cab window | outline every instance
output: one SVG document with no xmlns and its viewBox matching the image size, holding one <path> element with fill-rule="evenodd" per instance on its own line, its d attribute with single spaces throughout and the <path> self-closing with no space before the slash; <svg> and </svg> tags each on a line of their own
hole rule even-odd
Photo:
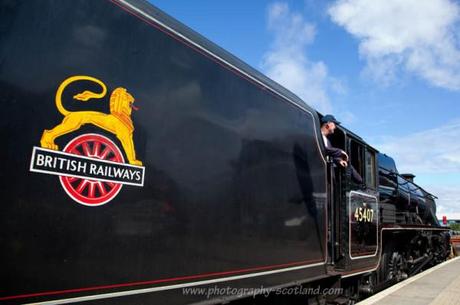
<svg viewBox="0 0 460 305">
<path fill-rule="evenodd" d="M 363 163 L 363 146 L 361 145 L 357 142 L 353 140 L 351 140 L 350 147 L 350 160 L 351 164 L 359 175 L 363 177 L 364 168 Z"/>
<path fill-rule="evenodd" d="M 366 186 L 375 189 L 376 185 L 376 181 L 375 162 L 375 153 L 366 149 L 365 160 L 365 178 Z"/>
</svg>

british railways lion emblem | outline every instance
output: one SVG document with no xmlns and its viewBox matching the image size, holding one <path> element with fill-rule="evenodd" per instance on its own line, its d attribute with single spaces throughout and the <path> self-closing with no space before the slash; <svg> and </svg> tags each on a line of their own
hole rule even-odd
<svg viewBox="0 0 460 305">
<path fill-rule="evenodd" d="M 91 99 L 101 99 L 107 95 L 107 86 L 95 77 L 78 75 L 67 78 L 59 86 L 55 95 L 55 102 L 58 110 L 64 117 L 61 123 L 48 130 L 44 130 L 40 141 L 41 147 L 34 147 L 30 167 L 31 171 L 59 176 L 61 184 L 69 196 L 78 203 L 88 206 L 100 206 L 112 200 L 119 192 L 123 185 L 143 186 L 145 169 L 137 158 L 133 138 L 134 126 L 131 117 L 132 110 L 138 110 L 134 105 L 135 98 L 124 88 L 120 87 L 113 90 L 109 98 L 110 114 L 96 111 L 76 111 L 72 112 L 63 107 L 62 96 L 67 86 L 74 82 L 81 81 L 91 81 L 102 87 L 99 93 L 87 90 L 73 96 L 74 99 L 85 102 Z M 69 141 L 61 152 L 55 142 L 58 137 L 74 132 L 86 124 L 91 124 L 114 135 L 120 142 L 124 153 L 115 143 L 106 136 L 96 133 L 89 133 L 78 136 Z M 126 164 L 124 154 L 127 158 Z"/>
</svg>

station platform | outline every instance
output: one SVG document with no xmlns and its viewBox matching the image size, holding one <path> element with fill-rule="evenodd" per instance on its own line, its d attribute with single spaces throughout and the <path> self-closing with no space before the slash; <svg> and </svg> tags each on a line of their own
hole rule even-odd
<svg viewBox="0 0 460 305">
<path fill-rule="evenodd" d="M 410 305 L 460 305 L 460 257 L 456 257 L 440 264 L 388 288 L 356 304 L 359 305 L 393 305 L 397 304 Z"/>
</svg>

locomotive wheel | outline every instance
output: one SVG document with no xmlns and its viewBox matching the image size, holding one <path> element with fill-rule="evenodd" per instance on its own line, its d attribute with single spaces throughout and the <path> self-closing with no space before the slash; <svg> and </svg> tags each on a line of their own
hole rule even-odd
<svg viewBox="0 0 460 305">
<path fill-rule="evenodd" d="M 405 268 L 405 264 L 403 256 L 400 253 L 396 252 L 392 252 L 391 255 L 388 260 L 387 264 L 387 268 L 386 279 L 389 280 L 394 280 L 398 282 L 406 278 L 407 276 L 404 270 Z"/>
<path fill-rule="evenodd" d="M 447 257 L 452 253 L 453 249 L 453 248 L 451 244 L 447 244 L 443 239 L 433 239 L 434 255 L 435 255 L 434 259 L 432 263 L 433 266 L 446 260 Z"/>
<path fill-rule="evenodd" d="M 122 184 L 112 182 L 65 176 L 60 176 L 60 181 L 64 189 L 70 197 L 79 203 L 88 206 L 99 206 L 108 202 L 114 198 L 122 188 Z M 121 163 L 125 162 L 122 154 L 118 147 L 108 138 L 98 134 L 84 134 L 72 140 L 67 144 L 63 151 L 69 153 L 97 159 Z"/>
<path fill-rule="evenodd" d="M 393 283 L 395 283 L 407 278 L 406 267 L 406 262 L 404 258 L 401 253 L 394 248 L 390 242 L 383 250 L 381 258 L 381 263 L 376 276 L 377 283 L 378 289 L 384 288 Z"/>
</svg>

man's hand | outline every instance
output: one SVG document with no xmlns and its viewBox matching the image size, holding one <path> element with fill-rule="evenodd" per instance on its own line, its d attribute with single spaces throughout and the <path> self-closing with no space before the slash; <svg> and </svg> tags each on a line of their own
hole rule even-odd
<svg viewBox="0 0 460 305">
<path fill-rule="evenodd" d="M 346 152 L 342 150 L 341 151 L 342 155 L 344 160 L 347 161 L 349 160 L 349 158 Z"/>
<path fill-rule="evenodd" d="M 341 166 L 346 168 L 348 165 L 348 163 L 344 160 L 340 160 L 339 163 Z"/>
</svg>

